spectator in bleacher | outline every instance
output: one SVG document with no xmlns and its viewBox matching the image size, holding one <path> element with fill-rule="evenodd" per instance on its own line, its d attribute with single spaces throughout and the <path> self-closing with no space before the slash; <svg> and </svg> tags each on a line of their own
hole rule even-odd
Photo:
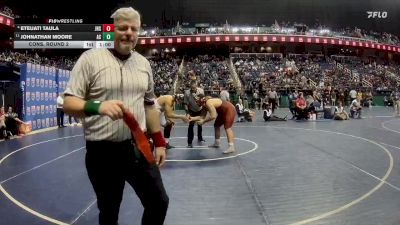
<svg viewBox="0 0 400 225">
<path fill-rule="evenodd" d="M 245 93 L 241 96 L 243 96 L 243 107 L 247 109 L 249 109 L 248 97 L 246 93 Z"/>
<path fill-rule="evenodd" d="M 230 101 L 230 97 L 229 93 L 226 89 L 224 85 L 223 87 L 222 85 L 220 95 L 221 100 L 226 101 Z"/>
<path fill-rule="evenodd" d="M 196 81 L 197 79 L 195 72 L 192 70 L 191 69 L 188 73 L 189 82 L 190 81 Z"/>
<path fill-rule="evenodd" d="M 153 76 L 154 84 L 154 91 L 163 95 L 167 94 L 168 93 L 174 88 L 173 86 L 174 80 L 178 71 L 178 67 L 177 60 L 173 58 L 161 58 L 157 59 L 153 59 L 149 60 L 151 65 L 154 77 Z"/>
</svg>

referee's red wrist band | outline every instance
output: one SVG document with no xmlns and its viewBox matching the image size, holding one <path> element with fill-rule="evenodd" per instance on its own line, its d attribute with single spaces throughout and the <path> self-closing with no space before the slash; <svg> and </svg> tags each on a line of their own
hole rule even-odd
<svg viewBox="0 0 400 225">
<path fill-rule="evenodd" d="M 166 147 L 166 143 L 164 138 L 161 132 L 162 131 L 157 131 L 159 132 L 153 133 L 152 132 L 151 137 L 153 141 L 155 147 Z"/>
</svg>

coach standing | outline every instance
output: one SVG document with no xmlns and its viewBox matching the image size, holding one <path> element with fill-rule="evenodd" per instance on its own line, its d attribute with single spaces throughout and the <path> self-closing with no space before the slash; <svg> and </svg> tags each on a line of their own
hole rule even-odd
<svg viewBox="0 0 400 225">
<path fill-rule="evenodd" d="M 118 9 L 113 15 L 115 28 L 114 50 L 92 49 L 83 53 L 72 70 L 72 75 L 65 92 L 64 110 L 68 114 L 78 117 L 84 117 L 83 122 L 87 149 L 85 161 L 88 175 L 96 194 L 99 211 L 99 225 L 112 225 L 117 224 L 120 205 L 122 200 L 125 181 L 131 185 L 142 202 L 144 209 L 142 220 L 142 225 L 160 225 L 164 222 L 168 206 L 169 200 L 163 185 L 159 169 L 164 163 L 166 158 L 165 143 L 158 147 L 156 139 L 164 141 L 160 129 L 159 113 L 154 109 L 153 76 L 148 60 L 133 50 L 137 42 L 141 19 L 137 11 L 130 7 Z M 156 158 L 157 165 L 150 165 L 136 147 L 132 139 L 130 130 L 122 121 L 124 111 L 129 111 L 133 113 L 142 130 L 150 133 L 156 144 Z"/>
</svg>

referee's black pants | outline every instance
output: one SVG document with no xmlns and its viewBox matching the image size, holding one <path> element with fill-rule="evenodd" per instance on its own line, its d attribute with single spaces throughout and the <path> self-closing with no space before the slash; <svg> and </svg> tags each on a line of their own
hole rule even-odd
<svg viewBox="0 0 400 225">
<path fill-rule="evenodd" d="M 85 162 L 89 178 L 92 184 L 97 197 L 97 203 L 99 210 L 99 225 L 116 225 L 118 221 L 118 217 L 120 206 L 123 196 L 125 181 L 132 186 L 140 200 L 144 208 L 144 212 L 142 218 L 142 225 L 163 225 L 169 203 L 169 199 L 164 187 L 159 169 L 157 165 L 149 165 L 143 156 L 130 141 L 119 142 L 99 141 L 86 141 L 86 149 L 87 149 Z"/>
<path fill-rule="evenodd" d="M 189 122 L 188 132 L 187 137 L 188 137 L 187 142 L 188 144 L 192 144 L 194 137 L 194 127 L 195 123 L 196 122 L 193 121 Z M 202 126 L 200 125 L 196 126 L 198 127 L 197 131 L 198 141 L 200 141 L 204 140 L 202 134 Z M 188 110 L 189 115 L 192 117 L 201 116 L 202 112 L 203 111 L 195 112 Z"/>
<path fill-rule="evenodd" d="M 56 113 L 57 111 L 57 123 L 58 127 L 60 127 L 64 126 L 64 113 L 63 108 L 57 108 Z"/>
</svg>

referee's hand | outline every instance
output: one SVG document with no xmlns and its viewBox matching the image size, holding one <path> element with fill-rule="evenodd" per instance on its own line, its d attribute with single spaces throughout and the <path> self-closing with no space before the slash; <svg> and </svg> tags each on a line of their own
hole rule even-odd
<svg viewBox="0 0 400 225">
<path fill-rule="evenodd" d="M 155 150 L 155 156 L 156 164 L 159 166 L 157 167 L 161 167 L 165 164 L 166 156 L 166 149 L 163 147 L 157 147 Z"/>
<path fill-rule="evenodd" d="M 123 102 L 119 100 L 109 100 L 101 103 L 99 110 L 99 114 L 109 116 L 112 120 L 116 120 L 124 118 L 123 117 L 123 113 L 125 109 Z"/>
</svg>

